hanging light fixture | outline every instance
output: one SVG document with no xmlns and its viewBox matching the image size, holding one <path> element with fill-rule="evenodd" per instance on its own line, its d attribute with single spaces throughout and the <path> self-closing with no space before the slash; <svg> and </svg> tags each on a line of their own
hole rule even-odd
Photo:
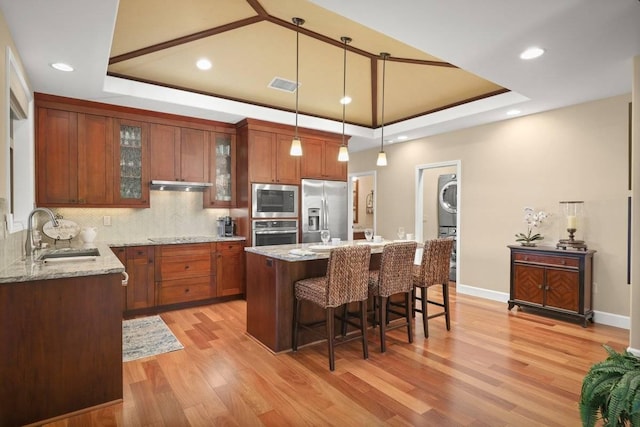
<svg viewBox="0 0 640 427">
<path fill-rule="evenodd" d="M 296 17 L 295 16 L 292 20 L 296 27 L 296 89 L 295 122 L 295 134 L 291 144 L 290 151 L 290 156 L 302 156 L 302 148 L 300 139 L 298 135 L 298 108 L 299 86 L 299 27 L 305 23 L 304 19 Z"/>
<path fill-rule="evenodd" d="M 383 51 L 380 55 L 383 60 L 382 88 L 382 93 L 381 120 L 381 148 L 377 158 L 376 166 L 387 166 L 387 161 L 386 154 L 384 151 L 384 117 L 385 95 L 385 79 L 386 65 L 386 61 L 390 54 Z"/>
<path fill-rule="evenodd" d="M 344 45 L 343 73 L 343 96 L 341 100 L 342 108 L 342 143 L 339 150 L 338 157 L 338 161 L 343 162 L 349 161 L 349 156 L 348 147 L 345 141 L 345 127 L 346 105 L 348 103 L 346 93 L 346 64 L 347 44 L 353 40 L 349 37 L 344 36 L 340 38 Z"/>
</svg>

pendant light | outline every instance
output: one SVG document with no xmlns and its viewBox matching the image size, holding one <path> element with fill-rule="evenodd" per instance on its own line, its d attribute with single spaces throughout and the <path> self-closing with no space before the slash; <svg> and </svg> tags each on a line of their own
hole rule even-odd
<svg viewBox="0 0 640 427">
<path fill-rule="evenodd" d="M 343 162 L 349 161 L 348 145 L 345 142 L 345 126 L 346 106 L 347 102 L 346 89 L 346 64 L 347 44 L 353 40 L 351 38 L 344 36 L 340 38 L 344 45 L 343 72 L 343 96 L 341 100 L 342 108 L 342 143 L 339 150 L 338 157 L 338 161 Z"/>
<path fill-rule="evenodd" d="M 386 65 L 386 61 L 390 54 L 383 51 L 380 55 L 383 60 L 382 88 L 381 123 L 381 148 L 378 154 L 376 165 L 379 166 L 387 166 L 387 161 L 386 154 L 384 151 L 384 117 L 385 95 L 385 81 Z"/>
<path fill-rule="evenodd" d="M 302 148 L 300 139 L 298 135 L 298 108 L 299 86 L 299 27 L 305 23 L 305 19 L 294 17 L 292 20 L 296 27 L 296 90 L 295 123 L 295 134 L 291 144 L 290 151 L 290 156 L 302 156 Z"/>
</svg>

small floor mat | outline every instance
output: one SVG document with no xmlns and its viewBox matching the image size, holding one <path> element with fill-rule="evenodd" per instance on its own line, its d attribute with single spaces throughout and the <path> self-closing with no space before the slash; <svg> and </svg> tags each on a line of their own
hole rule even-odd
<svg viewBox="0 0 640 427">
<path fill-rule="evenodd" d="M 123 362 L 129 361 L 182 349 L 184 347 L 160 317 L 159 315 L 133 319 L 123 321 Z"/>
</svg>

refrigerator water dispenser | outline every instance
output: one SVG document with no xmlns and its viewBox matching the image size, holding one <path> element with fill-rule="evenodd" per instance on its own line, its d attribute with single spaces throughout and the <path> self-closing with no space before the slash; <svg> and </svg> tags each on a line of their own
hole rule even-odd
<svg viewBox="0 0 640 427">
<path fill-rule="evenodd" d="M 320 215 L 320 209 L 316 208 L 311 208 L 309 209 L 308 210 L 308 217 L 309 231 L 318 231 L 319 229 Z"/>
</svg>

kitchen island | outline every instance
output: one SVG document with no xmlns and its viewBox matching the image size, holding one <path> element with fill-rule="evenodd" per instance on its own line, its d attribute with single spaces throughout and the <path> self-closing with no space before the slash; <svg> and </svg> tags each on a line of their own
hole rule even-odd
<svg viewBox="0 0 640 427">
<path fill-rule="evenodd" d="M 120 402 L 123 396 L 122 373 L 122 283 L 124 267 L 106 244 L 97 244 L 99 256 L 81 260 L 45 263 L 31 258 L 17 261 L 0 272 L 0 340 L 3 350 L 0 355 L 0 425 L 4 426 L 37 423 L 78 411 L 82 411 Z"/>
<path fill-rule="evenodd" d="M 295 244 L 289 245 L 246 247 L 246 270 L 247 332 L 271 350 L 275 352 L 289 351 L 292 347 L 292 326 L 294 305 L 294 282 L 301 279 L 325 275 L 329 256 L 329 250 L 309 250 L 319 244 Z M 325 315 L 322 309 L 307 304 L 301 314 L 301 321 L 305 322 L 324 319 Z M 383 244 L 371 244 L 371 256 L 370 269 L 378 268 Z M 305 331 L 300 331 L 300 345 L 312 342 L 318 338 Z M 343 244 L 365 244 L 364 240 L 357 242 L 343 242 Z"/>
</svg>

